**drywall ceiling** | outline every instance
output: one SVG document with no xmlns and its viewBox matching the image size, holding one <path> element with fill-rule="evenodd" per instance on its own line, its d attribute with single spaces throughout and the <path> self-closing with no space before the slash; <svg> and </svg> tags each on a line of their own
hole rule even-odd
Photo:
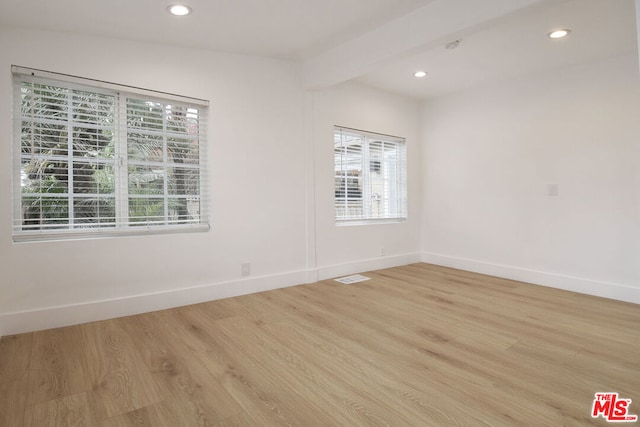
<svg viewBox="0 0 640 427">
<path fill-rule="evenodd" d="M 14 26 L 44 29 L 200 48 L 236 53 L 283 58 L 298 58 L 305 57 L 349 39 L 427 4 L 433 0 L 100 0 L 1 0 L 0 23 Z M 194 12 L 186 17 L 173 17 L 167 11 L 167 6 L 176 3 L 188 4 Z"/>
<path fill-rule="evenodd" d="M 634 0 L 573 0 L 565 1 L 545 2 L 514 13 L 503 19 L 479 30 L 465 33 L 453 34 L 440 45 L 394 59 L 356 78 L 358 82 L 396 93 L 420 99 L 429 98 L 524 75 L 631 53 L 637 52 L 636 22 Z M 564 39 L 552 40 L 546 36 L 550 31 L 562 28 L 571 29 L 571 34 Z M 452 50 L 445 49 L 444 45 L 459 38 L 459 46 Z M 424 70 L 429 74 L 421 80 L 412 76 L 416 70 Z"/>
<path fill-rule="evenodd" d="M 185 1 L 194 11 L 187 17 L 173 17 L 165 10 L 172 0 L 54 0 L 0 0 L 0 25 L 60 31 L 294 60 L 301 62 L 304 88 L 314 89 L 350 80 L 418 99 L 425 99 L 534 72 L 557 68 L 637 51 L 635 0 L 197 0 Z M 567 39 L 553 41 L 547 38 L 547 32 L 557 28 L 569 28 L 573 31 Z M 461 40 L 457 49 L 447 50 L 442 47 L 457 38 Z M 430 73 L 419 81 L 412 76 L 417 69 Z"/>
</svg>

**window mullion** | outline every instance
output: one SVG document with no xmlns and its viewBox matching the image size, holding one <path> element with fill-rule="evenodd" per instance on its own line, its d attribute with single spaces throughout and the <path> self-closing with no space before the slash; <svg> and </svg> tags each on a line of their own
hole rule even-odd
<svg viewBox="0 0 640 427">
<path fill-rule="evenodd" d="M 370 149 L 370 141 L 368 136 L 363 136 L 362 153 L 362 201 L 364 218 L 371 218 L 372 212 L 372 194 L 371 187 L 370 164 L 371 160 Z"/>
<path fill-rule="evenodd" d="M 73 121 L 73 90 L 69 89 L 67 91 L 67 174 L 68 208 L 68 214 L 69 228 L 74 228 L 75 217 L 74 208 L 74 162 Z"/>
<path fill-rule="evenodd" d="M 398 175 L 399 177 L 398 182 L 399 206 L 398 204 L 399 215 L 403 217 L 408 217 L 407 194 L 407 152 L 406 154 L 407 147 L 404 145 L 399 145 L 399 143 L 396 148 L 397 150 L 398 163 L 397 161 Z"/>
<path fill-rule="evenodd" d="M 381 177 L 378 183 L 378 197 L 376 201 L 377 212 L 377 216 L 385 218 L 388 217 L 389 212 L 387 202 L 389 194 L 388 193 L 388 188 L 389 182 L 387 178 L 386 169 L 385 153 L 386 143 L 384 140 L 379 140 L 379 153 L 377 154 L 376 161 L 377 174 Z"/>
<path fill-rule="evenodd" d="M 116 98 L 115 127 L 115 132 L 116 136 L 115 143 L 116 169 L 115 180 L 116 226 L 120 228 L 128 226 L 129 221 L 128 190 L 128 157 L 127 142 L 128 138 L 126 97 L 122 93 L 118 93 Z"/>
<path fill-rule="evenodd" d="M 22 134 L 14 131 L 13 138 L 13 175 L 14 179 L 13 186 L 13 216 L 14 220 L 13 227 L 13 231 L 22 230 L 25 221 L 22 215 L 22 164 L 24 155 L 22 153 Z M 14 81 L 14 91 L 13 95 L 14 105 L 14 112 L 20 112 L 20 114 L 14 114 L 13 129 L 20 129 L 23 125 L 24 118 L 22 114 L 22 81 L 18 84 Z M 29 111 L 30 115 L 29 120 L 30 133 L 32 136 L 34 127 L 33 118 L 33 108 Z M 33 153 L 34 142 L 32 137 L 30 140 L 31 148 L 30 153 Z M 42 221 L 42 217 L 40 213 L 40 221 Z"/>
<path fill-rule="evenodd" d="M 395 179 L 394 196 L 394 202 L 393 211 L 396 216 L 403 215 L 400 208 L 402 204 L 401 200 L 402 196 L 401 190 L 402 188 L 401 164 L 401 158 L 400 147 L 395 143 L 394 148 L 395 163 L 393 161 L 394 175 Z"/>
<path fill-rule="evenodd" d="M 169 215 L 168 182 L 168 152 L 167 129 L 167 109 L 163 104 L 162 119 L 162 126 L 163 148 L 163 185 L 164 217 L 164 221 L 168 226 L 169 220 Z"/>
<path fill-rule="evenodd" d="M 398 189 L 400 184 L 398 178 L 398 171 L 397 144 L 387 144 L 394 148 L 394 153 L 387 149 L 387 146 L 383 146 L 383 170 L 382 168 L 385 196 L 385 215 L 392 217 L 396 216 L 397 212 L 396 206 L 398 194 Z"/>
<path fill-rule="evenodd" d="M 348 198 L 349 200 L 348 177 L 348 170 L 347 166 L 348 156 L 348 147 L 345 141 L 345 137 L 344 132 L 341 132 L 341 174 L 344 187 L 343 196 L 343 217 L 350 217 Z"/>
</svg>

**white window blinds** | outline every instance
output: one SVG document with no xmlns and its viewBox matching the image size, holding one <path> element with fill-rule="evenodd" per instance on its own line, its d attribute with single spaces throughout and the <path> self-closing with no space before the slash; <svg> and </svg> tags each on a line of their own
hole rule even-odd
<svg viewBox="0 0 640 427">
<path fill-rule="evenodd" d="M 401 221 L 407 218 L 406 146 L 404 138 L 396 137 L 341 127 L 334 127 L 335 200 L 336 221 L 341 224 L 362 223 L 381 221 Z"/>
<path fill-rule="evenodd" d="M 14 67 L 14 132 L 15 146 L 14 169 L 14 240 L 19 241 L 136 233 L 208 230 L 205 163 L 207 102 L 168 94 L 166 99 L 159 93 L 74 77 Z"/>
</svg>

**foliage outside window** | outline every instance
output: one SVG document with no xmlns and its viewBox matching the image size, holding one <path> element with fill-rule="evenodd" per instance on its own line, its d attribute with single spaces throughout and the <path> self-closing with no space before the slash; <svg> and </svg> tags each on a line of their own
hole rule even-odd
<svg viewBox="0 0 640 427">
<path fill-rule="evenodd" d="M 335 200 L 335 216 L 338 224 L 353 224 L 383 221 L 401 221 L 407 218 L 406 146 L 403 138 L 379 134 L 341 127 L 334 127 Z"/>
<path fill-rule="evenodd" d="M 87 84 L 30 75 L 14 73 L 14 131 L 16 140 L 14 177 L 14 240 L 27 240 L 150 232 L 182 231 L 208 228 L 203 187 L 206 106 L 174 99 L 163 99 L 162 95 L 128 92 L 119 88 L 92 86 L 89 80 Z"/>
</svg>

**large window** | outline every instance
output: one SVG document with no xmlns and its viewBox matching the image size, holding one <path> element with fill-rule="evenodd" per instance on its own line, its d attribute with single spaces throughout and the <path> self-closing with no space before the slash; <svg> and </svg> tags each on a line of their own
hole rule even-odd
<svg viewBox="0 0 640 427">
<path fill-rule="evenodd" d="M 382 221 L 401 221 L 407 218 L 406 144 L 403 138 L 384 135 L 341 127 L 334 127 L 335 197 L 335 215 L 338 224 L 352 224 Z"/>
<path fill-rule="evenodd" d="M 136 233 L 201 230 L 208 229 L 205 194 L 205 159 L 207 102 L 139 89 L 33 70 L 13 67 L 14 79 L 14 240 L 19 241 Z"/>
</svg>

